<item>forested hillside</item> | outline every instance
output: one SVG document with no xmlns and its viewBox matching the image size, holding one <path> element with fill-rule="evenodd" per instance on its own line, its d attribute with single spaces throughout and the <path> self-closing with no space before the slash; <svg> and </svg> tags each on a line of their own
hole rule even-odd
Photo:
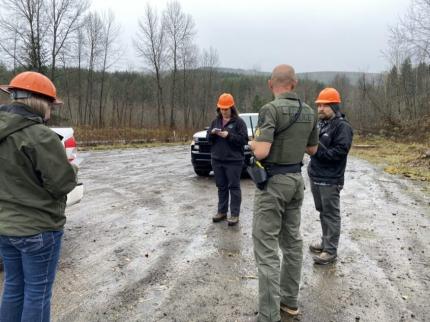
<svg viewBox="0 0 430 322">
<path fill-rule="evenodd" d="M 256 111 L 272 97 L 267 87 L 268 73 L 222 69 L 216 48 L 200 49 L 195 43 L 197 29 L 192 16 L 182 11 L 179 1 L 172 1 L 160 12 L 148 5 L 139 20 L 139 26 L 133 41 L 133 48 L 141 59 L 142 72 L 134 70 L 117 70 L 114 63 L 124 54 L 118 43 L 118 36 L 121 30 L 115 19 L 114 13 L 89 11 L 89 2 L 85 0 L 39 0 L 26 3 L 15 0 L 1 0 L 2 12 L 0 20 L 0 83 L 5 84 L 17 73 L 24 70 L 35 70 L 43 73 L 53 79 L 58 88 L 59 95 L 65 102 L 64 107 L 55 112 L 54 122 L 60 125 L 68 124 L 80 128 L 114 129 L 125 128 L 158 128 L 191 131 L 206 126 L 214 115 L 217 96 L 223 92 L 232 92 L 240 112 Z M 330 72 L 326 73 L 299 73 L 300 82 L 297 91 L 305 102 L 312 104 L 319 91 L 325 86 L 333 86 L 339 90 L 343 99 L 342 107 L 355 128 L 365 133 L 375 132 L 390 135 L 419 135 L 423 137 L 429 132 L 429 125 L 426 120 L 430 114 L 430 55 L 426 49 L 430 43 L 430 2 L 423 0 L 412 2 L 409 11 L 397 26 L 391 28 L 391 39 L 386 56 L 393 66 L 390 70 L 380 74 Z M 0 100 L 4 102 L 8 99 L 6 95 L 1 95 Z M 420 24 L 413 25 L 420 18 Z"/>
</svg>

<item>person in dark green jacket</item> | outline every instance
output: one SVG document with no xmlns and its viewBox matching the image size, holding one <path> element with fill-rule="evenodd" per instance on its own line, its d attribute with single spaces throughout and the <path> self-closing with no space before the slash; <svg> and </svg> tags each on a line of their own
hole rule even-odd
<svg viewBox="0 0 430 322">
<path fill-rule="evenodd" d="M 0 105 L 0 254 L 3 259 L 5 273 L 2 300 L 0 308 L 0 321 L 8 322 L 21 321 L 50 321 L 51 293 L 60 252 L 63 229 L 66 219 L 65 214 L 66 196 L 76 185 L 76 169 L 68 162 L 65 150 L 58 135 L 43 124 L 49 119 L 52 106 L 62 103 L 57 99 L 55 86 L 46 76 L 35 72 L 23 72 L 13 78 L 9 84 L 0 87 L 4 91 L 10 94 L 12 100 L 9 105 Z"/>
</svg>

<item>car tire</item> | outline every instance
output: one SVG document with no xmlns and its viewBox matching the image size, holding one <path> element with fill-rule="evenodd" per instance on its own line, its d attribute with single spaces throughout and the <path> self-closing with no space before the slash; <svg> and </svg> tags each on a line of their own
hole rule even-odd
<svg viewBox="0 0 430 322">
<path fill-rule="evenodd" d="M 194 169 L 195 173 L 199 176 L 208 177 L 210 172 L 211 171 L 205 170 L 200 170 Z"/>
</svg>

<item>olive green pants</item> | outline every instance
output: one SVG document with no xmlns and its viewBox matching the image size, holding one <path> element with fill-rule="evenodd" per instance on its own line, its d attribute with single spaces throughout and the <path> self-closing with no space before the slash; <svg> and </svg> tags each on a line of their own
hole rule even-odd
<svg viewBox="0 0 430 322">
<path fill-rule="evenodd" d="M 280 321 L 280 302 L 290 307 L 297 307 L 298 294 L 301 275 L 303 254 L 302 249 L 303 244 L 300 232 L 301 215 L 300 210 L 304 195 L 304 183 L 300 172 L 295 174 L 276 175 L 270 178 L 265 189 L 255 191 L 253 226 L 252 232 L 255 257 L 258 269 L 259 285 L 259 322 L 274 321 Z M 278 253 L 279 247 L 283 253 L 281 265 Z"/>
</svg>

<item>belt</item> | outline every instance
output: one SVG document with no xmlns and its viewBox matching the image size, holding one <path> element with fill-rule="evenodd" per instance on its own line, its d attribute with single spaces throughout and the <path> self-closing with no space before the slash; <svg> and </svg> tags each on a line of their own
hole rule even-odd
<svg viewBox="0 0 430 322">
<path fill-rule="evenodd" d="M 279 174 L 298 173 L 300 174 L 303 163 L 299 163 L 295 164 L 283 165 L 276 164 L 272 164 L 265 166 L 266 169 L 269 176 L 273 176 Z"/>
</svg>

